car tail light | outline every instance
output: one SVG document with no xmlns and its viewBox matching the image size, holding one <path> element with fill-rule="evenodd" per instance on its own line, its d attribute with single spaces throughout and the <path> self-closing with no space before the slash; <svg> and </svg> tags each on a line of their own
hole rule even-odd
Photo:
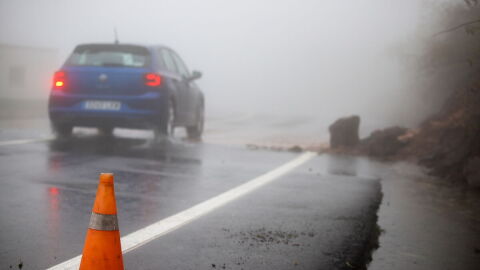
<svg viewBox="0 0 480 270">
<path fill-rule="evenodd" d="M 162 80 L 160 75 L 155 73 L 146 73 L 144 76 L 145 81 L 145 85 L 152 87 L 155 87 L 160 85 Z"/>
<path fill-rule="evenodd" d="M 56 71 L 53 78 L 53 88 L 56 89 L 61 90 L 65 88 L 66 84 L 66 73 L 63 71 Z"/>
</svg>

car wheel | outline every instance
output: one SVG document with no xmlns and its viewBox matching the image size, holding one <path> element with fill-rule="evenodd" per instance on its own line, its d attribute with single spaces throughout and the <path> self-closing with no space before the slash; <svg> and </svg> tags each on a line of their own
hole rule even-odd
<svg viewBox="0 0 480 270">
<path fill-rule="evenodd" d="M 191 139 L 197 140 L 201 139 L 204 128 L 204 106 L 202 105 L 201 104 L 197 110 L 196 119 L 195 125 L 191 126 L 188 126 L 186 129 L 188 138 Z"/>
<path fill-rule="evenodd" d="M 113 135 L 114 127 L 100 127 L 99 129 L 98 127 L 99 134 L 102 136 L 111 136 Z"/>
<path fill-rule="evenodd" d="M 68 124 L 64 124 L 52 123 L 52 128 L 57 137 L 68 137 L 72 135 L 73 127 L 73 126 Z"/>
<path fill-rule="evenodd" d="M 155 137 L 158 138 L 172 137 L 174 136 L 175 126 L 175 108 L 174 103 L 171 99 L 168 103 L 168 108 L 167 113 L 163 118 L 159 126 L 155 128 L 154 133 L 155 133 Z"/>
</svg>

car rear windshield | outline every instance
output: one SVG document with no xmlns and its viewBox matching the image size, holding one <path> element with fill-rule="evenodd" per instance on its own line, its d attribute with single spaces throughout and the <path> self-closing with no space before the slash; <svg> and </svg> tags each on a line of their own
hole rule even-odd
<svg viewBox="0 0 480 270">
<path fill-rule="evenodd" d="M 80 66 L 101 66 L 124 67 L 144 67 L 148 65 L 150 60 L 150 53 L 145 47 L 130 45 L 83 45 L 77 46 L 72 54 L 66 62 L 67 65 Z"/>
</svg>

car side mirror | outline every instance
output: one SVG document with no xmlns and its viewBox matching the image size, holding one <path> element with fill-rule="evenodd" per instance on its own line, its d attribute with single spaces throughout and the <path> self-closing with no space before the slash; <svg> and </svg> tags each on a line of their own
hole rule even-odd
<svg viewBox="0 0 480 270">
<path fill-rule="evenodd" d="M 189 78 L 188 77 L 188 81 L 192 81 L 198 79 L 202 77 L 202 73 L 198 71 L 193 71 Z"/>
</svg>

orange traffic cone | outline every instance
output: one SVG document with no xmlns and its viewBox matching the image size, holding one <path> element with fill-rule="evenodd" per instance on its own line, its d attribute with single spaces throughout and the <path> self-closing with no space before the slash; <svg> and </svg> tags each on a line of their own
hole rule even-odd
<svg viewBox="0 0 480 270">
<path fill-rule="evenodd" d="M 120 239 L 120 234 L 118 226 L 116 204 L 114 189 L 114 176 L 110 173 L 101 173 L 95 201 L 93 208 L 89 226 L 87 233 L 82 257 L 80 266 L 80 270 L 105 269 L 113 270 L 120 269 L 124 270 Z"/>
</svg>

